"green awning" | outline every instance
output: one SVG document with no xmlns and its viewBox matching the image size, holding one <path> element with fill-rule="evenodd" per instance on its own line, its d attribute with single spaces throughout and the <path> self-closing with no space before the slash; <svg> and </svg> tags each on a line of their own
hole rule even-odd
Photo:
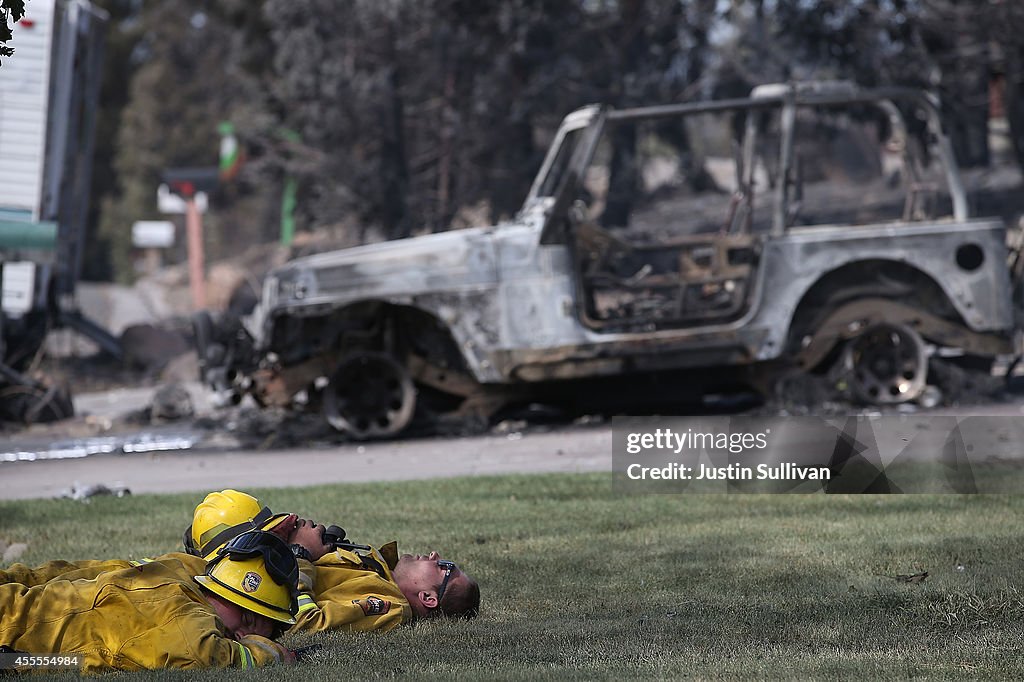
<svg viewBox="0 0 1024 682">
<path fill-rule="evenodd" d="M 57 235 L 57 224 L 53 222 L 37 222 L 6 220 L 0 219 L 0 249 L 32 249 L 51 250 L 55 247 Z"/>
</svg>

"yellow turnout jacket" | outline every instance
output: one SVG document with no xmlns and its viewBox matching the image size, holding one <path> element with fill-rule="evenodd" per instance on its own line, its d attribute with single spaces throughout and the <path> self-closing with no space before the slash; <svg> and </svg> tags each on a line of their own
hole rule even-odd
<svg viewBox="0 0 1024 682">
<path fill-rule="evenodd" d="M 365 556 L 346 550 L 335 550 L 313 564 L 300 559 L 299 614 L 291 631 L 308 633 L 329 630 L 361 631 L 388 630 L 414 619 L 411 607 L 394 580 L 391 571 L 398 562 L 397 543 L 391 542 Z M 204 574 L 206 563 L 202 558 L 178 552 L 139 561 L 118 559 L 106 560 L 52 561 L 34 568 L 23 564 L 14 564 L 5 570 L 0 570 L 0 583 L 15 583 L 28 587 L 40 586 L 57 579 L 66 581 L 93 580 L 110 571 L 118 571 L 156 562 L 182 581 L 191 582 L 192 576 Z"/>
<path fill-rule="evenodd" d="M 253 635 L 236 642 L 227 634 L 213 607 L 204 597 L 200 587 L 189 577 L 186 581 L 181 576 L 192 571 L 183 563 L 166 560 L 133 567 L 105 571 L 93 579 L 70 580 L 59 578 L 31 587 L 18 583 L 0 584 L 0 644 L 31 654 L 79 654 L 84 671 L 153 669 L 157 668 L 248 667 L 278 662 L 284 659 L 285 650 L 270 640 Z"/>
<path fill-rule="evenodd" d="M 24 564 L 16 563 L 4 570 L 0 570 L 0 584 L 9 583 L 16 583 L 29 587 L 41 585 L 56 578 L 72 581 L 79 579 L 91 580 L 105 572 L 140 566 L 154 561 L 165 563 L 170 570 L 179 570 L 183 580 L 191 580 L 192 576 L 204 574 L 206 561 L 200 557 L 193 556 L 183 552 L 175 552 L 156 557 L 139 560 L 112 559 L 108 560 L 81 560 L 72 562 L 61 560 L 51 561 L 37 567 L 30 567 Z"/>
<path fill-rule="evenodd" d="M 322 557 L 312 567 L 313 596 L 304 593 L 299 596 L 299 612 L 296 623 L 289 632 L 309 633 L 330 630 L 341 630 L 357 632 L 376 630 L 385 631 L 412 620 L 413 614 L 411 606 L 394 580 L 391 572 L 398 560 L 397 545 L 393 542 L 371 551 L 366 557 L 347 550 L 339 549 Z"/>
</svg>

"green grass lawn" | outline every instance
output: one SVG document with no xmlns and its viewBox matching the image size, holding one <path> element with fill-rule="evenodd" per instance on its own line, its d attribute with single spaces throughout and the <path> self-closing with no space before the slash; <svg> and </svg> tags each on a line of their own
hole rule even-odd
<svg viewBox="0 0 1024 682">
<path fill-rule="evenodd" d="M 377 543 L 396 538 L 404 552 L 437 548 L 479 579 L 483 596 L 483 615 L 470 623 L 428 623 L 386 634 L 352 635 L 337 633 L 317 640 L 325 646 L 299 668 L 265 669 L 251 676 L 257 679 L 495 678 L 506 679 L 698 678 L 943 679 L 1024 677 L 1024 603 L 1019 566 L 1024 546 L 1020 524 L 1024 498 L 1011 495 L 824 496 L 820 495 L 617 495 L 606 474 L 523 476 L 250 491 L 278 511 L 293 510 L 321 522 L 344 525 L 353 540 Z M 54 558 L 140 557 L 175 549 L 200 494 L 93 499 L 89 505 L 63 499 L 0 503 L 0 540 L 28 542 L 27 564 Z M 931 574 L 922 585 L 906 584 L 884 576 L 924 572 Z M 160 673 L 159 677 L 220 679 L 224 672 Z"/>
</svg>

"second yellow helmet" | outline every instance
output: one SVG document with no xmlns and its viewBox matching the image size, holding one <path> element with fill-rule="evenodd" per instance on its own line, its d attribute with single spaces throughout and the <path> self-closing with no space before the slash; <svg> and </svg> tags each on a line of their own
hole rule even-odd
<svg viewBox="0 0 1024 682">
<path fill-rule="evenodd" d="M 226 489 L 221 491 L 211 493 L 195 508 L 192 523 L 184 534 L 183 541 L 186 552 L 209 559 L 214 556 L 218 549 L 243 532 L 251 530 L 271 530 L 288 514 L 273 514 L 269 508 L 261 505 L 256 498 L 246 493 L 232 489 Z"/>
</svg>

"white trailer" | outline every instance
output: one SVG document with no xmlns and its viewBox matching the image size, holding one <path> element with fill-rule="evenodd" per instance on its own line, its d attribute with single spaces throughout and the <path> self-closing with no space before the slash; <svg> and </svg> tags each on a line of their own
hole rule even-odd
<svg viewBox="0 0 1024 682">
<path fill-rule="evenodd" d="M 70 410 L 70 400 L 56 398 L 55 391 L 22 373 L 39 349 L 49 328 L 63 324 L 82 330 L 116 355 L 121 351 L 111 336 L 81 317 L 75 309 L 73 293 L 81 270 L 91 177 L 94 123 L 102 64 L 102 32 L 108 15 L 85 0 L 31 0 L 9 43 L 16 51 L 0 65 L 0 303 L 0 417 L 32 421 L 65 416 Z"/>
</svg>

